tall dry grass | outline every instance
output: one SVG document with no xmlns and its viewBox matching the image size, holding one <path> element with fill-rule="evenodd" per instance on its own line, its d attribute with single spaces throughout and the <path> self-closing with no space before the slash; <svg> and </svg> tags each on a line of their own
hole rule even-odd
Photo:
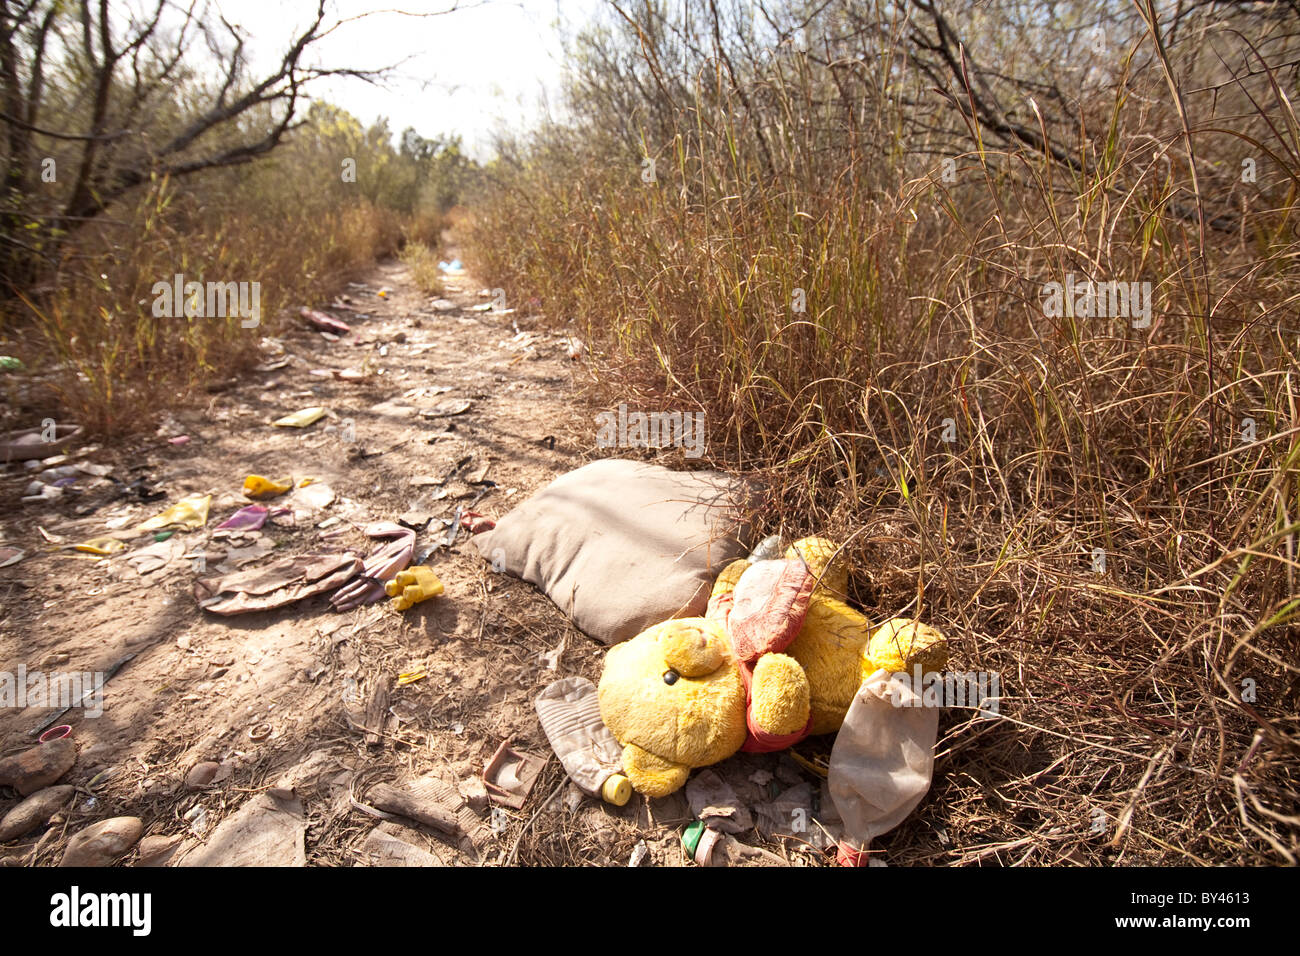
<svg viewBox="0 0 1300 956">
<path fill-rule="evenodd" d="M 957 666 L 1001 675 L 1000 719 L 948 712 L 932 798 L 882 845 L 901 862 L 1076 864 L 1295 863 L 1300 846 L 1297 788 L 1296 530 L 1300 530 L 1296 196 L 1300 177 L 1300 128 L 1290 99 L 1295 43 L 1275 21 L 1217 23 L 1218 10 L 1152 31 L 1139 17 L 1113 24 L 1104 77 L 1085 69 L 1055 119 L 1025 103 L 1018 122 L 1041 138 L 997 136 L 973 101 L 983 85 L 942 95 L 911 38 L 929 25 L 928 7 L 838 3 L 804 32 L 823 41 L 821 57 L 737 28 L 710 38 L 707 15 L 687 24 L 656 3 L 626 9 L 584 49 L 567 124 L 553 125 L 499 164 L 469 231 L 468 252 L 482 274 L 518 302 L 537 297 L 549 319 L 582 323 L 593 349 L 593 404 L 705 411 L 711 464 L 767 479 L 764 530 L 838 537 L 855 566 L 856 597 L 873 616 L 920 615 L 952 636 Z M 1123 318 L 1052 316 L 1044 307 L 1045 285 L 1078 279 L 1152 283 L 1151 327 Z M 947 14 L 987 45 L 964 54 L 1024 74 L 1029 34 L 980 33 L 969 17 Z M 1244 182 L 1242 159 L 1253 159 L 1258 177 Z"/>
</svg>

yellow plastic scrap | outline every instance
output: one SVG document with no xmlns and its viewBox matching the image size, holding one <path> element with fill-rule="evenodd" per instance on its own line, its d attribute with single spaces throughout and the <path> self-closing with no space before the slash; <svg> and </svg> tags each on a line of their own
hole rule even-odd
<svg viewBox="0 0 1300 956">
<path fill-rule="evenodd" d="M 392 603 L 396 610 L 405 610 L 417 603 L 442 594 L 444 590 L 444 586 L 429 567 L 416 565 L 400 572 L 391 580 L 385 584 L 385 593 L 394 599 Z"/>
<path fill-rule="evenodd" d="M 100 556 L 107 556 L 126 550 L 126 544 L 119 539 L 110 536 L 93 538 L 74 545 L 74 550 Z"/>
<path fill-rule="evenodd" d="M 134 532 L 149 532 L 176 526 L 189 530 L 200 528 L 206 524 L 212 495 L 194 495 L 183 499 L 152 518 L 135 527 Z"/>
<path fill-rule="evenodd" d="M 315 406 L 306 408 L 276 420 L 272 424 L 277 427 L 290 427 L 303 428 L 311 425 L 325 415 L 324 407 Z"/>
<path fill-rule="evenodd" d="M 293 488 L 292 478 L 281 481 L 276 481 L 257 475 L 250 475 L 245 478 L 243 485 L 243 493 L 247 498 L 256 499 L 274 497 L 287 492 Z"/>
<path fill-rule="evenodd" d="M 400 673 L 396 682 L 400 686 L 408 685 L 427 678 L 427 672 L 422 668 L 413 671 Z"/>
</svg>

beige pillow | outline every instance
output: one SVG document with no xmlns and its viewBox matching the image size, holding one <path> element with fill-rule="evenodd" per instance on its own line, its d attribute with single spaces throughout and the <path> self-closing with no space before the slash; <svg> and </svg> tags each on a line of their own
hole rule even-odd
<svg viewBox="0 0 1300 956">
<path fill-rule="evenodd" d="M 703 616 L 714 578 L 728 562 L 744 555 L 748 529 L 740 523 L 739 508 L 744 499 L 744 483 L 718 472 L 675 472 L 658 465 L 607 458 L 565 474 L 499 520 L 495 528 L 472 539 L 482 556 L 496 567 L 536 585 L 587 634 L 607 644 L 621 642 L 668 618 Z"/>
</svg>

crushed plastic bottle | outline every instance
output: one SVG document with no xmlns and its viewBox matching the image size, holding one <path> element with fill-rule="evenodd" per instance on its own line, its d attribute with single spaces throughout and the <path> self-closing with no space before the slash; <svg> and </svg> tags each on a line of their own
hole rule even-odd
<svg viewBox="0 0 1300 956">
<path fill-rule="evenodd" d="M 621 772 L 621 748 L 601 719 L 597 689 L 591 681 L 581 677 L 568 677 L 552 683 L 541 692 L 535 703 L 543 729 L 568 775 L 580 789 L 615 806 L 625 806 L 632 795 L 630 782 Z"/>
</svg>

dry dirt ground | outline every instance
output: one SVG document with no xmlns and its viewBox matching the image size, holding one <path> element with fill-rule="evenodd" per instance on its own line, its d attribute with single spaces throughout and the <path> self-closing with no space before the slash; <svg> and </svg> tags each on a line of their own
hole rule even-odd
<svg viewBox="0 0 1300 956">
<path fill-rule="evenodd" d="M 634 852 L 648 864 L 685 864 L 679 834 L 692 817 L 683 796 L 612 809 L 572 788 L 542 733 L 532 701 L 546 683 L 574 673 L 598 680 L 602 650 L 529 585 L 491 570 L 461 532 L 445 546 L 451 518 L 486 488 L 475 510 L 497 517 L 560 474 L 597 457 L 594 423 L 571 396 L 585 365 L 570 358 L 564 336 L 534 331 L 518 316 L 476 310 L 479 286 L 470 275 L 449 281 L 442 310 L 416 290 L 403 266 L 388 262 L 346 291 L 358 314 L 334 311 L 353 331 L 335 343 L 303 323 L 264 343 L 265 367 L 213 393 L 206 405 L 173 410 L 157 437 L 129 445 L 94 448 L 75 460 L 105 463 L 123 483 L 141 479 L 166 494 L 153 502 L 122 496 L 78 517 L 116 487 L 106 480 L 78 480 L 83 492 L 51 504 L 19 504 L 29 474 L 12 465 L 0 477 L 0 542 L 26 550 L 24 560 L 0 571 L 0 671 L 100 672 L 133 654 L 105 687 L 102 717 L 68 712 L 79 759 L 64 781 L 79 788 L 71 806 L 45 829 L 0 847 L 0 865 L 54 865 L 73 834 L 101 818 L 140 817 L 150 846 L 175 845 L 167 864 L 255 862 L 351 865 L 374 861 L 404 864 L 627 864 Z M 198 608 L 193 583 L 234 559 L 229 544 L 212 537 L 214 527 L 246 503 L 240 487 L 248 474 L 323 481 L 338 495 L 331 506 L 265 527 L 246 554 L 252 566 L 285 555 L 349 548 L 364 556 L 377 546 L 361 530 L 367 523 L 422 511 L 433 518 L 416 543 L 446 587 L 444 595 L 401 613 L 384 602 L 337 614 L 321 596 L 282 609 L 222 618 Z M 375 818 L 366 793 L 375 783 L 425 784 L 454 804 L 504 740 L 548 762 L 521 810 L 458 809 L 471 838 L 446 839 L 436 829 Z M 125 553 L 100 559 L 67 546 L 136 523 L 191 493 L 213 495 L 207 526 L 171 538 L 165 567 L 141 575 Z M 730 782 L 761 797 L 812 777 L 784 756 L 737 757 L 727 764 Z M 23 750 L 52 708 L 0 709 L 0 758 Z M 784 839 L 766 846 L 791 864 L 818 864 L 826 858 L 802 841 Z M 270 427 L 278 416 L 314 404 L 328 408 L 327 417 L 304 430 Z M 207 760 L 220 765 L 214 780 L 198 790 L 185 786 L 191 768 Z M 439 418 L 421 414 L 452 398 L 470 401 L 468 411 Z M 355 382 L 312 371 L 349 367 L 366 373 Z M 0 817 L 19 802 L 13 790 L 0 787 Z M 427 675 L 403 686 L 395 678 L 411 671 Z M 205 553 L 206 573 L 189 555 Z"/>
</svg>

